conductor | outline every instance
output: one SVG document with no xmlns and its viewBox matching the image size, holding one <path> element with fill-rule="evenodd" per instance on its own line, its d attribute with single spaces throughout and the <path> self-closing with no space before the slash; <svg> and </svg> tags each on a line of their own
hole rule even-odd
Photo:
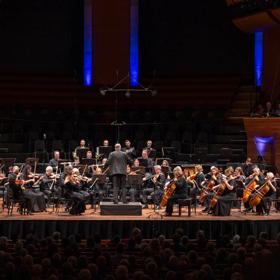
<svg viewBox="0 0 280 280">
<path fill-rule="evenodd" d="M 121 151 L 121 146 L 119 143 L 115 144 L 115 151 L 111 152 L 109 156 L 108 160 L 106 164 L 107 165 L 111 168 L 111 172 L 113 187 L 113 200 L 114 204 L 118 204 L 118 196 L 119 190 L 121 187 L 122 193 L 122 201 L 123 203 L 127 203 L 126 194 L 127 190 L 126 189 L 126 183 L 127 165 L 132 163 L 130 158 L 128 157 L 126 153 Z"/>
</svg>

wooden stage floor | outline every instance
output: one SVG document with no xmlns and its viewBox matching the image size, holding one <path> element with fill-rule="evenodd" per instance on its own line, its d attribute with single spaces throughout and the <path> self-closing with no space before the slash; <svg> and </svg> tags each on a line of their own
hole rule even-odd
<svg viewBox="0 0 280 280">
<path fill-rule="evenodd" d="M 32 215 L 21 215 L 17 212 L 16 208 L 14 208 L 12 216 L 8 215 L 6 208 L 1 214 L 0 212 L 0 220 L 30 220 L 28 221 L 37 220 L 67 220 L 71 221 L 72 220 L 76 221 L 81 220 L 81 221 L 86 220 L 86 221 L 93 220 L 120 220 L 136 220 L 140 221 L 151 220 L 165 220 L 170 221 L 174 220 L 185 221 L 216 221 L 214 220 L 223 221 L 263 221 L 274 220 L 272 221 L 280 220 L 280 213 L 273 209 L 272 210 L 270 216 L 259 216 L 254 213 L 249 213 L 247 214 L 241 213 L 239 209 L 232 209 L 230 216 L 215 216 L 202 213 L 202 207 L 198 207 L 196 213 L 192 210 L 190 218 L 187 214 L 186 208 L 182 210 L 182 214 L 180 217 L 178 214 L 178 209 L 175 208 L 172 217 L 165 217 L 163 209 L 156 212 L 162 214 L 162 216 L 155 214 L 154 213 L 153 209 L 142 209 L 142 216 L 133 216 L 113 215 L 115 216 L 100 215 L 100 208 L 97 208 L 95 212 L 93 209 L 87 209 L 86 212 L 79 216 L 71 215 L 67 213 L 61 208 L 59 213 L 53 213 L 52 208 L 48 208 L 46 212 L 35 213 Z"/>
</svg>

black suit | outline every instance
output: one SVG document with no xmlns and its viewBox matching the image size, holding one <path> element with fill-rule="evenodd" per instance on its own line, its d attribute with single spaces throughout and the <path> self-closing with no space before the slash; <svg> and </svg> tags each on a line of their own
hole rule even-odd
<svg viewBox="0 0 280 280">
<path fill-rule="evenodd" d="M 131 163 L 131 161 L 127 154 L 121 151 L 115 151 L 110 153 L 108 160 L 106 164 L 107 165 L 111 167 L 111 173 L 113 185 L 113 192 L 114 202 L 118 202 L 118 196 L 119 190 L 121 187 L 122 191 L 122 201 L 126 203 L 126 183 L 127 165 Z"/>
</svg>

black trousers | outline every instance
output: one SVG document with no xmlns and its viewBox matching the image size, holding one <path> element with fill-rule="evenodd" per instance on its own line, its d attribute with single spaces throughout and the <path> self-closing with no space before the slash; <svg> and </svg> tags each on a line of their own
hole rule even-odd
<svg viewBox="0 0 280 280">
<path fill-rule="evenodd" d="M 166 212 L 168 215 L 172 215 L 173 211 L 173 205 L 178 202 L 178 199 L 185 199 L 189 196 L 186 194 L 177 194 L 175 193 L 168 199 L 166 207 Z"/>
<path fill-rule="evenodd" d="M 112 176 L 113 190 L 113 197 L 114 201 L 118 201 L 118 196 L 120 188 L 122 192 L 122 201 L 125 202 L 126 200 L 126 195 L 127 191 L 126 186 L 126 175 L 118 174 Z"/>
</svg>

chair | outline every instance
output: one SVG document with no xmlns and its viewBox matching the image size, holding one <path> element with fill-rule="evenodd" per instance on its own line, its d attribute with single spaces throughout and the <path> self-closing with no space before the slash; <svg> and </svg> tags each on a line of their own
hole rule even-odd
<svg viewBox="0 0 280 280">
<path fill-rule="evenodd" d="M 178 199 L 179 217 L 180 215 L 181 217 L 182 207 L 187 206 L 188 208 L 188 217 L 192 216 L 191 215 L 191 214 L 192 199 L 191 198 L 188 198 L 184 199 Z M 195 214 L 196 212 L 196 203 L 195 205 Z"/>
<path fill-rule="evenodd" d="M 21 214 L 26 215 L 24 214 L 28 214 L 27 203 L 27 199 L 23 197 L 21 198 L 15 198 L 14 195 L 12 188 L 11 189 L 8 182 L 7 184 L 7 199 L 6 204 L 7 202 L 8 215 L 12 216 L 14 207 L 15 207 L 17 203 L 19 205 L 20 213 Z"/>
</svg>

